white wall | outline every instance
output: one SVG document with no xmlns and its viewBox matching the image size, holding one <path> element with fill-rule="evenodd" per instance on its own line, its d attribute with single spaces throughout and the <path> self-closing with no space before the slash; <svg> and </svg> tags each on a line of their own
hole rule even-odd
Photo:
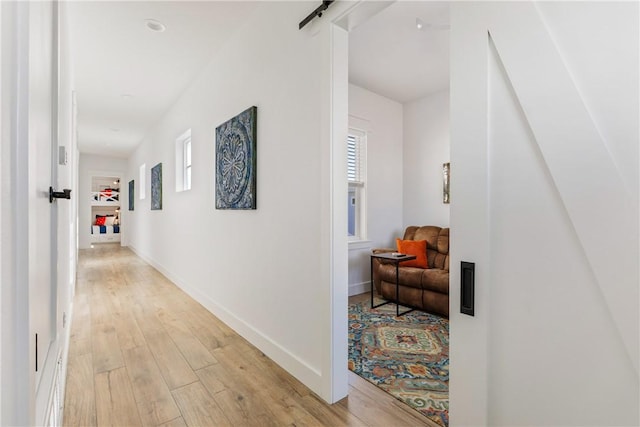
<svg viewBox="0 0 640 427">
<path fill-rule="evenodd" d="M 97 155 L 93 154 L 81 153 L 79 163 L 78 215 L 79 233 L 79 249 L 85 249 L 91 247 L 91 205 L 90 201 L 91 187 L 91 177 L 95 175 L 104 176 L 118 176 L 123 178 L 126 174 L 128 164 L 126 159 Z M 121 212 L 128 209 L 128 184 L 122 178 L 120 188 Z M 122 220 L 121 237 L 123 240 L 123 245 L 126 245 L 126 237 L 129 231 L 127 222 Z"/>
<path fill-rule="evenodd" d="M 638 379 L 638 254 L 638 71 L 638 3 L 601 2 L 531 3 L 527 2 L 452 4 L 451 161 L 455 168 L 452 180 L 452 283 L 459 283 L 458 263 L 462 260 L 476 262 L 476 317 L 458 314 L 459 291 L 452 286 L 450 411 L 452 425 L 639 425 L 640 397 Z"/>
<path fill-rule="evenodd" d="M 403 194 L 401 190 L 403 186 L 402 166 L 403 116 L 402 104 L 352 84 L 349 84 L 349 104 L 350 126 L 367 132 L 367 167 L 366 202 L 367 234 L 365 242 L 350 243 L 349 252 L 349 295 L 355 295 L 370 289 L 370 256 L 372 248 L 395 247 L 395 238 L 403 236 L 402 220 Z"/>
<path fill-rule="evenodd" d="M 330 13 L 303 31 L 297 29 L 297 22 L 310 12 L 307 2 L 268 3 L 262 5 L 216 55 L 178 101 L 148 133 L 129 161 L 123 184 L 138 177 L 139 166 L 145 162 L 148 171 L 159 162 L 163 163 L 163 210 L 151 212 L 149 190 L 145 200 L 136 199 L 135 211 L 123 210 L 123 220 L 130 225 L 129 244 L 133 249 L 233 328 L 324 398 L 331 401 L 343 397 L 346 392 L 346 356 L 334 360 L 334 355 L 346 350 L 346 344 L 332 345 L 332 331 L 346 331 L 346 282 L 332 290 L 334 272 L 342 269 L 331 261 L 332 247 L 344 246 L 346 261 L 346 216 L 332 222 L 333 208 L 346 213 L 346 198 L 334 198 L 329 184 L 337 175 L 346 188 L 346 169 L 332 170 L 334 152 L 330 144 L 329 110 L 330 76 L 334 71 L 329 60 L 332 44 L 339 35 L 329 28 Z M 253 105 L 257 106 L 257 210 L 235 211 L 214 209 L 215 135 L 217 126 Z M 189 127 L 192 131 L 193 173 L 191 190 L 175 193 L 175 140 Z M 343 372 L 343 391 L 332 394 L 336 389 L 331 377 L 336 370 Z M 336 124 L 335 130 L 342 141 L 346 140 L 346 129 Z M 331 309 L 331 301 L 336 298 L 342 302 Z M 339 324 L 332 324 L 335 312 L 340 320 Z M 334 13 L 344 7 L 337 4 Z M 151 176 L 147 173 L 147 191 Z"/>
<path fill-rule="evenodd" d="M 442 169 L 443 163 L 449 162 L 450 123 L 449 118 L 449 91 L 448 89 L 403 105 L 404 131 L 403 156 L 403 226 L 420 225 L 436 225 L 442 227 L 449 227 L 449 204 L 443 204 L 443 178 Z"/>
</svg>

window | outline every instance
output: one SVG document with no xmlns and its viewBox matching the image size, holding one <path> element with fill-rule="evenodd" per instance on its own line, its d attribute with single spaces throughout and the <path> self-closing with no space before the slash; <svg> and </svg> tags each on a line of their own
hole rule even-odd
<svg viewBox="0 0 640 427">
<path fill-rule="evenodd" d="M 348 234 L 349 240 L 364 240 L 366 236 L 365 215 L 366 211 L 365 206 L 366 174 L 366 133 L 353 129 L 349 129 L 349 133 L 347 139 L 347 169 L 348 191 Z"/>
<path fill-rule="evenodd" d="M 176 139 L 175 154 L 176 152 L 176 191 L 179 192 L 189 190 L 191 189 L 192 167 L 192 158 L 191 131 L 190 129 Z"/>
<path fill-rule="evenodd" d="M 184 148 L 184 189 L 187 190 L 191 189 L 191 140 L 189 137 L 189 141 L 185 141 Z"/>
<path fill-rule="evenodd" d="M 145 199 L 146 195 L 145 193 L 146 181 L 146 164 L 142 164 L 139 169 L 139 198 L 140 200 Z"/>
</svg>

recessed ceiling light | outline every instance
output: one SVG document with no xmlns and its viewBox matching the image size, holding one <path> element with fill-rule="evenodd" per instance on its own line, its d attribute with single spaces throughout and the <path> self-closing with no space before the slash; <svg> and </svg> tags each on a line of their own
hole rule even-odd
<svg viewBox="0 0 640 427">
<path fill-rule="evenodd" d="M 133 98 L 133 95 L 129 94 L 125 94 L 127 93 L 121 95 L 121 97 L 125 99 L 129 99 Z"/>
<path fill-rule="evenodd" d="M 114 132 L 118 132 L 121 130 L 117 128 L 111 128 L 111 131 Z"/>
<path fill-rule="evenodd" d="M 449 30 L 450 28 L 450 24 L 446 23 L 436 23 L 426 22 L 420 19 L 421 18 L 416 18 L 416 28 L 421 31 L 434 30 Z"/>
<path fill-rule="evenodd" d="M 161 32 L 165 31 L 166 27 L 165 25 L 158 21 L 154 19 L 145 19 L 146 27 L 150 30 L 156 32 Z"/>
</svg>

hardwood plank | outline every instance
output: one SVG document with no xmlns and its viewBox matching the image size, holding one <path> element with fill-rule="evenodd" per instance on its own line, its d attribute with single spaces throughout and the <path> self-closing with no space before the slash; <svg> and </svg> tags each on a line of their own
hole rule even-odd
<svg viewBox="0 0 640 427">
<path fill-rule="evenodd" d="M 127 426 L 142 425 L 138 411 L 133 393 L 132 386 L 126 368 L 120 368 L 107 372 L 96 374 L 95 378 L 96 398 L 97 418 L 99 426 Z"/>
<path fill-rule="evenodd" d="M 145 344 L 145 339 L 133 315 L 130 311 L 122 311 L 114 314 L 114 323 L 118 338 L 122 349 L 131 349 Z"/>
<path fill-rule="evenodd" d="M 108 298 L 108 293 L 104 290 L 100 290 L 92 293 L 88 296 L 88 300 L 91 305 L 91 317 L 92 325 L 106 324 L 109 325 L 111 324 L 111 314 L 107 305 L 104 300 Z"/>
<path fill-rule="evenodd" d="M 166 423 L 160 425 L 160 427 L 187 427 L 187 425 L 182 417 L 179 417 Z"/>
<path fill-rule="evenodd" d="M 255 421 L 255 417 L 252 413 L 252 408 L 247 405 L 247 399 L 241 394 L 229 389 L 225 389 L 214 395 L 213 398 L 224 414 L 226 414 L 231 424 L 235 426 L 242 425 L 254 425 Z M 264 412 L 260 413 L 254 415 L 263 415 Z"/>
<path fill-rule="evenodd" d="M 354 426 L 365 426 L 365 423 L 347 410 L 343 405 L 328 405 L 322 400 L 314 394 L 310 394 L 300 398 L 299 401 L 304 409 L 316 418 L 323 421 L 323 424 L 327 425 Z"/>
<path fill-rule="evenodd" d="M 163 331 L 162 333 L 146 336 L 145 337 L 148 345 L 151 350 L 162 375 L 170 390 L 189 384 L 198 380 L 197 376 L 191 368 L 167 333 Z"/>
<path fill-rule="evenodd" d="M 257 378 L 250 372 L 236 372 L 232 366 L 217 364 L 200 370 L 196 372 L 201 382 L 213 397 L 234 425 L 265 425 L 265 419 L 273 420 L 269 408 L 269 403 L 273 398 L 278 388 L 272 387 L 264 391 L 268 395 L 266 396 L 258 392 L 257 387 L 261 387 L 252 381 Z"/>
<path fill-rule="evenodd" d="M 231 391 L 244 401 L 246 406 L 251 408 L 259 416 L 264 415 L 280 425 L 319 425 L 320 421 L 307 412 L 297 400 L 301 396 L 285 381 L 279 379 L 275 373 L 256 366 L 246 358 L 244 353 L 230 346 L 215 350 L 215 354 L 219 363 L 197 372 L 205 386 L 209 386 L 210 378 L 216 378 L 214 384 L 221 385 L 225 391 Z M 231 411 L 233 406 L 226 406 L 225 409 Z M 220 392 L 215 394 L 216 398 Z"/>
<path fill-rule="evenodd" d="M 150 351 L 145 345 L 131 349 L 124 350 L 124 358 L 126 362 L 128 372 L 132 383 L 134 395 L 137 403 L 140 416 L 144 425 L 157 425 L 175 419 L 181 415 Z"/>
<path fill-rule="evenodd" d="M 213 395 L 226 389 L 232 389 L 236 383 L 232 375 L 231 375 L 222 367 L 218 365 L 211 365 L 211 366 L 195 371 L 200 381 L 207 389 L 211 395 Z"/>
<path fill-rule="evenodd" d="M 270 377 L 270 381 L 278 381 L 283 383 L 294 392 L 301 396 L 309 395 L 312 392 L 307 387 L 264 354 L 245 340 L 243 340 L 235 344 L 238 353 L 248 360 L 251 366 L 259 366 L 262 372 Z"/>
<path fill-rule="evenodd" d="M 102 323 L 96 325 L 92 325 L 93 334 L 92 339 L 92 351 L 94 371 L 96 373 L 104 372 L 124 366 L 118 338 L 114 326 Z"/>
<path fill-rule="evenodd" d="M 91 313 L 89 299 L 86 295 L 77 295 L 74 304 L 74 309 L 73 318 L 68 320 L 71 320 L 70 343 L 70 354 L 81 355 L 91 353 Z"/>
<path fill-rule="evenodd" d="M 394 397 L 378 388 L 372 384 L 350 372 L 350 385 L 349 396 L 338 403 L 368 425 L 377 426 L 385 426 L 391 423 L 398 426 L 435 426 L 437 425 L 408 406 L 403 404 Z M 398 406 L 398 404 L 402 405 L 406 410 Z"/>
<path fill-rule="evenodd" d="M 197 370 L 218 362 L 216 359 L 196 337 L 186 325 L 182 322 L 169 316 L 161 316 L 161 321 L 164 325 L 165 329 L 193 370 Z"/>
<path fill-rule="evenodd" d="M 188 426 L 231 426 L 232 424 L 222 411 L 213 398 L 207 391 L 199 381 L 172 391 L 172 393 L 185 421 Z"/>
<path fill-rule="evenodd" d="M 226 335 L 224 331 L 218 326 L 219 321 L 208 321 L 197 313 L 195 309 L 180 312 L 180 319 L 189 329 L 196 338 L 204 345 L 206 349 L 213 353 L 217 349 L 230 343 L 235 337 Z"/>
<path fill-rule="evenodd" d="M 71 355 L 68 362 L 67 370 L 66 389 L 63 419 L 65 425 L 74 426 L 97 426 L 92 359 L 90 352 L 85 354 Z"/>
</svg>

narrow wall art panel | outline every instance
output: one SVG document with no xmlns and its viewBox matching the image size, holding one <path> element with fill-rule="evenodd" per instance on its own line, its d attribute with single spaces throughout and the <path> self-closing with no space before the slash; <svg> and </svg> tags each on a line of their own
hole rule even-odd
<svg viewBox="0 0 640 427">
<path fill-rule="evenodd" d="M 134 180 L 130 180 L 128 184 L 128 197 L 129 201 L 128 208 L 131 211 L 135 210 L 134 209 L 134 199 L 135 201 L 134 194 L 134 188 L 135 188 L 134 184 Z"/>
<path fill-rule="evenodd" d="M 257 107 L 253 106 L 231 119 L 216 128 L 216 209 L 256 209 L 256 183 L 257 153 L 256 149 L 257 131 Z"/>
<path fill-rule="evenodd" d="M 443 164 L 443 203 L 445 204 L 449 204 L 450 202 L 450 163 L 449 162 Z"/>
<path fill-rule="evenodd" d="M 151 210 L 162 210 L 162 163 L 159 163 L 151 169 Z"/>
</svg>

